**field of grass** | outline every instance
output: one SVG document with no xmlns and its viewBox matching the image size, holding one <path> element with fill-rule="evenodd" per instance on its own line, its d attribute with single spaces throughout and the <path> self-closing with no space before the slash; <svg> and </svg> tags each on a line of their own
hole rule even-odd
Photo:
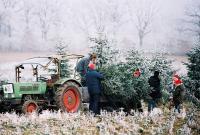
<svg viewBox="0 0 200 135">
<path fill-rule="evenodd" d="M 199 125 L 194 123 L 200 121 L 200 115 L 195 116 L 200 113 L 200 111 L 196 112 L 195 115 L 190 112 L 189 109 L 190 108 L 188 104 L 185 104 L 181 114 L 178 114 L 172 110 L 170 111 L 166 108 L 162 107 L 161 109 L 155 107 L 154 111 L 148 114 L 145 107 L 144 109 L 144 113 L 134 113 L 134 115 L 126 115 L 124 111 L 112 112 L 102 111 L 100 116 L 93 117 L 95 116 L 89 112 L 67 113 L 62 113 L 59 111 L 56 112 L 44 111 L 39 115 L 35 113 L 25 115 L 21 114 L 11 113 L 0 114 L 0 134 L 5 135 L 53 135 L 90 135 L 145 135 L 168 135 L 166 134 L 175 135 L 197 135 L 200 131 Z"/>
</svg>

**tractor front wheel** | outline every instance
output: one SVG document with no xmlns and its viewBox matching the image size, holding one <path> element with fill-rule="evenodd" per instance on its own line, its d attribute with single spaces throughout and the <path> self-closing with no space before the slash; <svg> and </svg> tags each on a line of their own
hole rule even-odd
<svg viewBox="0 0 200 135">
<path fill-rule="evenodd" d="M 68 82 L 64 84 L 63 85 L 63 86 L 59 88 L 58 89 L 56 92 L 56 97 L 55 99 L 59 108 L 63 111 L 66 112 L 72 112 L 72 113 L 76 112 L 80 109 L 82 101 L 80 92 L 79 91 L 79 86 L 73 82 Z"/>
<path fill-rule="evenodd" d="M 28 100 L 26 101 L 25 101 L 22 107 L 22 109 L 23 113 L 28 114 L 26 113 L 38 112 L 39 108 L 38 104 L 33 100 Z"/>
</svg>

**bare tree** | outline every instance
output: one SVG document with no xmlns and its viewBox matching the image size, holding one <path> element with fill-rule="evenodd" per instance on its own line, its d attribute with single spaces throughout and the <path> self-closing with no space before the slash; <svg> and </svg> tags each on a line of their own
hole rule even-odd
<svg viewBox="0 0 200 135">
<path fill-rule="evenodd" d="M 16 5 L 18 4 L 17 1 L 18 0 L 1 0 L 0 3 L 1 12 L 0 13 L 0 26 L 1 28 L 4 27 L 4 33 L 5 33 L 9 36 L 7 37 L 12 37 L 12 23 L 11 25 L 12 15 L 17 12 L 18 12 L 19 9 L 18 9 Z"/>
<path fill-rule="evenodd" d="M 87 39 L 87 42 L 90 43 L 90 38 L 95 36 L 98 37 L 98 36 L 103 34 L 104 36 L 108 37 L 109 40 L 115 42 L 114 40 L 115 40 L 117 33 L 119 29 L 123 24 L 127 22 L 127 20 L 123 18 L 125 14 L 123 8 L 122 2 L 119 0 L 108 0 L 110 1 L 104 0 L 97 0 L 92 2 L 90 1 L 88 1 L 84 2 L 86 9 L 82 11 L 82 9 L 76 16 L 76 26 L 83 32 Z"/>
<path fill-rule="evenodd" d="M 81 10 L 77 10 L 79 11 L 74 11 L 72 15 L 74 16 L 73 22 L 74 21 L 73 25 L 80 30 L 83 34 L 86 40 L 86 43 L 89 43 L 89 39 L 91 32 L 92 20 L 88 13 L 88 10 L 83 10 L 83 11 Z"/>
<path fill-rule="evenodd" d="M 85 8 L 80 11 L 76 12 L 78 11 L 74 12 L 78 14 L 75 14 L 76 17 L 74 25 L 83 33 L 86 39 L 86 43 L 88 44 L 88 48 L 91 41 L 91 39 L 95 37 L 99 36 L 100 32 L 101 34 L 105 34 L 107 19 L 106 11 L 104 10 L 105 4 L 103 0 L 101 1 L 93 1 L 91 4 L 91 1 L 87 0 L 89 1 L 84 1 L 82 4 Z"/>
<path fill-rule="evenodd" d="M 50 25 L 49 21 L 50 21 L 48 17 L 49 17 L 48 14 L 49 7 L 47 3 L 47 0 L 44 0 L 42 4 L 39 6 L 39 10 L 37 14 L 38 14 L 39 21 L 41 30 L 42 38 L 42 39 L 47 40 L 47 35 Z"/>
<path fill-rule="evenodd" d="M 47 41 L 47 35 L 52 25 L 55 25 L 55 22 L 59 21 L 57 20 L 56 19 L 58 14 L 57 13 L 58 10 L 56 5 L 58 1 L 57 0 L 49 2 L 48 0 L 39 0 L 37 5 L 38 11 L 36 13 L 37 17 L 38 15 L 39 22 L 42 38 L 45 41 Z"/>
<path fill-rule="evenodd" d="M 128 0 L 127 2 L 128 7 L 128 11 L 130 15 L 130 19 L 131 21 L 135 26 L 137 30 L 139 40 L 139 44 L 141 48 L 143 45 L 144 38 L 151 32 L 151 27 L 154 15 L 156 10 L 152 3 L 150 3 L 146 1 L 141 0 L 139 1 L 135 0 L 137 1 Z"/>
<path fill-rule="evenodd" d="M 118 44 L 122 38 L 123 37 L 119 37 L 119 32 L 123 25 L 124 26 L 128 21 L 128 20 L 126 16 L 126 10 L 124 9 L 124 5 L 123 1 L 119 0 L 109 0 L 107 3 L 107 8 L 106 6 L 107 12 L 106 10 L 108 17 L 108 24 L 111 26 L 107 29 L 109 29 L 110 41 L 111 44 L 115 46 L 118 45 Z"/>
<path fill-rule="evenodd" d="M 30 31 L 30 22 L 32 18 L 33 12 L 33 3 L 31 3 L 31 2 L 26 0 L 22 0 L 23 5 L 22 9 L 24 17 L 23 19 L 25 23 L 25 29 L 26 31 Z"/>
<path fill-rule="evenodd" d="M 106 31 L 107 17 L 106 11 L 104 10 L 104 6 L 105 6 L 103 2 L 105 1 L 94 1 L 93 7 L 92 5 L 90 9 L 91 14 L 90 15 L 93 22 L 94 28 L 96 33 L 104 33 Z"/>
<path fill-rule="evenodd" d="M 112 31 L 115 36 L 118 30 L 119 30 L 121 26 L 127 23 L 128 21 L 125 16 L 126 12 L 124 9 L 124 7 L 123 3 L 119 0 L 109 0 L 108 3 L 107 9 L 107 13 L 109 18 L 108 17 L 110 24 L 111 22 L 112 30 Z"/>
<path fill-rule="evenodd" d="M 21 9 L 20 12 L 19 16 L 21 20 L 22 25 L 23 27 L 21 28 L 22 32 L 22 35 L 19 47 L 18 47 L 20 51 L 32 50 L 36 50 L 37 47 L 35 47 L 35 43 L 33 39 L 33 31 L 32 33 L 33 28 L 32 28 L 34 23 L 33 23 L 35 18 L 34 17 L 34 8 L 35 10 L 34 3 L 32 1 L 26 0 L 22 0 L 18 2 L 21 2 L 20 9 Z"/>
<path fill-rule="evenodd" d="M 193 7 L 191 11 L 188 11 L 186 12 L 187 20 L 184 20 L 185 23 L 186 21 L 186 27 L 185 25 L 184 31 L 188 31 L 193 33 L 197 36 L 199 41 L 200 41 L 200 4 L 195 7 Z M 189 24 L 191 25 L 188 25 Z"/>
</svg>

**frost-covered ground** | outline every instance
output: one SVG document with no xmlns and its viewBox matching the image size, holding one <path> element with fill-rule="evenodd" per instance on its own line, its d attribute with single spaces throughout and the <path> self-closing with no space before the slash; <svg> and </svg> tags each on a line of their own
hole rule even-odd
<svg viewBox="0 0 200 135">
<path fill-rule="evenodd" d="M 67 113 L 44 111 L 38 115 L 33 113 L 28 115 L 18 115 L 15 113 L 10 113 L 0 114 L 0 134 L 5 135 L 22 135 L 20 134 L 29 135 L 69 135 L 73 134 L 78 135 L 111 135 L 109 134 L 116 135 L 140 135 L 138 134 L 151 135 L 173 134 L 182 135 L 189 135 L 194 134 L 199 132 L 193 132 L 188 123 L 189 119 L 189 115 L 186 115 L 184 108 L 183 113 L 179 114 L 174 113 L 174 111 L 170 111 L 165 109 L 164 110 L 157 108 L 149 115 L 146 111 L 142 114 L 136 113 L 132 116 L 133 115 L 127 115 L 123 111 L 115 112 L 110 112 L 102 111 L 101 115 L 94 117 L 93 114 L 86 112 L 71 113 Z"/>
</svg>

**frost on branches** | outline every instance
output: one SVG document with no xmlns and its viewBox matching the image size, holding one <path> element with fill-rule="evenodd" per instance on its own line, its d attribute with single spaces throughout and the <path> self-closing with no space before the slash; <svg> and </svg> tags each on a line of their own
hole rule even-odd
<svg viewBox="0 0 200 135">
<path fill-rule="evenodd" d="M 200 101 L 197 100 L 200 100 L 200 72 L 199 68 L 200 70 L 200 42 L 199 44 L 188 53 L 187 52 L 189 63 L 186 63 L 188 70 L 188 77 L 185 82 L 187 83 L 185 84 L 187 88 L 190 92 L 190 94 L 194 95 L 197 99 L 193 98 L 198 101 L 198 106 L 200 106 Z"/>
<path fill-rule="evenodd" d="M 172 73 L 173 75 L 172 66 L 172 61 L 167 59 L 165 55 L 166 54 L 158 53 L 152 56 L 154 57 L 151 58 L 150 65 L 150 71 L 152 72 L 156 71 L 156 70 L 160 72 L 160 75 L 162 82 L 161 81 L 163 89 L 165 89 L 166 91 L 168 85 L 169 86 L 172 82 Z"/>
<path fill-rule="evenodd" d="M 101 69 L 113 64 L 114 63 L 116 62 L 117 58 L 118 50 L 114 49 L 111 45 L 111 41 L 108 40 L 105 34 L 101 33 L 99 33 L 97 37 L 91 38 L 90 39 L 90 40 L 93 44 L 94 45 L 90 48 L 92 48 L 92 52 L 95 52 L 96 53 L 98 57 L 97 61 L 98 65 L 97 63 L 98 69 L 102 70 Z"/>
<path fill-rule="evenodd" d="M 102 81 L 103 89 L 103 93 L 112 104 L 119 103 L 124 107 L 131 105 L 135 108 L 138 101 L 142 99 L 146 99 L 149 89 L 148 80 L 155 70 L 161 71 L 161 77 L 163 89 L 167 89 L 165 86 L 170 84 L 172 72 L 171 65 L 171 61 L 167 60 L 163 54 L 157 54 L 151 58 L 147 58 L 143 55 L 144 53 L 137 51 L 133 49 L 128 52 L 125 57 L 125 61 L 119 61 L 123 58 L 116 57 L 117 52 L 110 44 L 110 43 L 106 37 L 98 36 L 100 37 L 91 39 L 94 42 L 94 46 L 92 47 L 93 51 L 97 54 L 98 58 L 97 65 L 99 71 L 103 73 L 105 79 Z M 133 73 L 138 67 L 142 72 L 141 76 L 137 78 L 133 76 Z"/>
</svg>

